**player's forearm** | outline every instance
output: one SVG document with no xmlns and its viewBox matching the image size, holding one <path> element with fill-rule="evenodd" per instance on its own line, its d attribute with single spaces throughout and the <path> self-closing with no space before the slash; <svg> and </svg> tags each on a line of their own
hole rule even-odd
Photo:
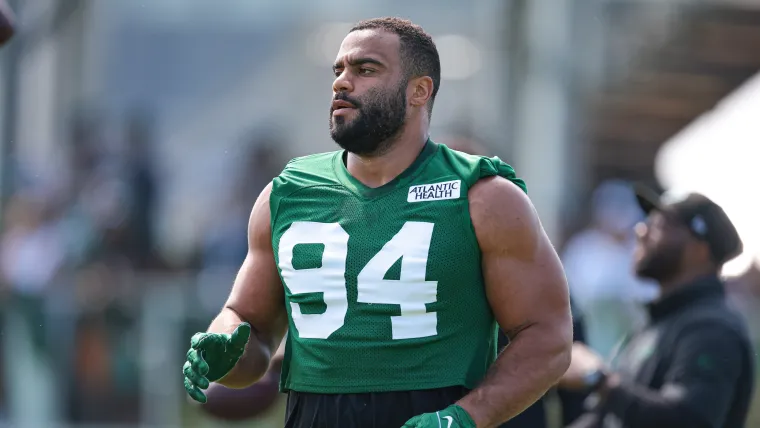
<svg viewBox="0 0 760 428">
<path fill-rule="evenodd" d="M 244 388 L 254 383 L 264 376 L 269 366 L 271 356 L 272 352 L 268 346 L 260 340 L 254 326 L 244 353 L 235 366 L 230 372 L 217 382 L 230 388 Z M 225 307 L 208 328 L 208 332 L 231 334 L 241 323 L 246 321 L 236 312 L 229 308 Z"/>
<path fill-rule="evenodd" d="M 499 356 L 480 385 L 457 403 L 469 413 L 479 428 L 494 427 L 516 416 L 536 401 L 559 380 L 569 366 L 572 341 L 572 333 L 564 331 L 556 326 L 535 324 L 518 333 Z"/>
</svg>

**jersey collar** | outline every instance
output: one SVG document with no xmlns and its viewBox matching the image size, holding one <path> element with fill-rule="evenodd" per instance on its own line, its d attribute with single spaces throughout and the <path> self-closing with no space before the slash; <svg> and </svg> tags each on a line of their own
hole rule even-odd
<svg viewBox="0 0 760 428">
<path fill-rule="evenodd" d="M 428 139 L 419 155 L 411 165 L 405 170 L 388 183 L 376 188 L 369 187 L 351 175 L 346 166 L 344 159 L 346 154 L 346 150 L 338 151 L 333 158 L 335 174 L 340 182 L 353 193 L 363 198 L 376 198 L 384 195 L 398 188 L 403 187 L 414 179 L 432 157 L 438 151 L 438 144 Z"/>
</svg>

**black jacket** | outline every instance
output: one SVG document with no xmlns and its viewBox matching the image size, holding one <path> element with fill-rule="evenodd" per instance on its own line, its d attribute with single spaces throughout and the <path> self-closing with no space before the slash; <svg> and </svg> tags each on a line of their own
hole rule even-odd
<svg viewBox="0 0 760 428">
<path fill-rule="evenodd" d="M 603 401 L 573 424 L 571 428 L 744 428 L 754 384 L 753 369 L 753 352 L 743 319 L 727 305 L 722 282 L 716 276 L 709 276 L 687 285 L 675 293 L 649 306 L 651 322 L 647 327 L 624 341 L 611 366 L 622 378 L 621 385 L 611 390 Z"/>
</svg>

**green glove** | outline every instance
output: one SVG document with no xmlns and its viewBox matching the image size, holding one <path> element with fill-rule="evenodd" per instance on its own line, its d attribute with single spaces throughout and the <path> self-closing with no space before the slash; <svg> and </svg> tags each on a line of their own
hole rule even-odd
<svg viewBox="0 0 760 428">
<path fill-rule="evenodd" d="M 402 428 L 476 428 L 476 424 L 467 412 L 461 407 L 457 405 L 451 405 L 445 409 L 434 413 L 427 413 L 414 417 L 405 423 Z"/>
<path fill-rule="evenodd" d="M 185 389 L 192 399 L 204 404 L 207 399 L 201 389 L 207 389 L 210 383 L 218 380 L 225 376 L 232 369 L 243 354 L 251 332 L 251 325 L 245 322 L 239 325 L 231 334 L 207 333 L 196 333 L 191 339 L 191 347 L 187 353 L 187 360 L 183 367 Z"/>
</svg>

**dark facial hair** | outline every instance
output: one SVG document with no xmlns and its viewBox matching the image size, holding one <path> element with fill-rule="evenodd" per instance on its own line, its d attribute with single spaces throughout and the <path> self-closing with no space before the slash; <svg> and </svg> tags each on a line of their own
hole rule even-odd
<svg viewBox="0 0 760 428">
<path fill-rule="evenodd" d="M 673 243 L 670 245 L 664 245 L 649 251 L 642 260 L 637 263 L 636 272 L 639 277 L 651 279 L 661 283 L 666 281 L 674 277 L 679 273 L 681 260 L 685 247 L 685 243 Z"/>
<path fill-rule="evenodd" d="M 351 153 L 368 156 L 381 154 L 391 147 L 396 137 L 401 131 L 405 123 L 406 107 L 406 81 L 402 81 L 397 87 L 385 90 L 378 88 L 374 88 L 359 98 L 350 97 L 342 92 L 335 95 L 334 100 L 341 100 L 348 101 L 356 107 L 355 117 L 349 119 L 343 116 L 333 117 L 332 115 L 334 108 L 330 107 L 330 133 L 333 140 L 341 147 Z"/>
</svg>

